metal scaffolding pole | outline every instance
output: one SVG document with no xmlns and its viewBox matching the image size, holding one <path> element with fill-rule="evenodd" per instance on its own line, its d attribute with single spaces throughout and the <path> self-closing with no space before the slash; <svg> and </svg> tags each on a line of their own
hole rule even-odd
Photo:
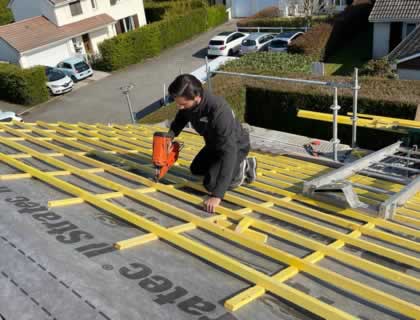
<svg viewBox="0 0 420 320">
<path fill-rule="evenodd" d="M 207 55 L 205 59 L 206 65 L 206 72 L 207 76 L 206 78 L 208 85 L 208 91 L 211 92 L 212 90 L 211 79 L 212 73 L 210 69 L 208 58 Z"/>
<path fill-rule="evenodd" d="M 333 112 L 333 138 L 331 142 L 332 142 L 333 146 L 333 159 L 334 161 L 338 161 L 338 149 L 340 141 L 338 138 L 338 112 L 341 108 L 338 104 L 338 88 L 336 87 L 335 86 L 334 91 L 333 106 L 332 104 L 331 109 Z"/>
<path fill-rule="evenodd" d="M 354 68 L 354 75 L 353 82 L 354 80 L 353 95 L 353 106 L 352 127 L 352 148 L 355 148 L 357 145 L 357 131 L 358 111 L 358 95 L 360 88 L 359 83 L 358 72 L 358 68 Z"/>
</svg>

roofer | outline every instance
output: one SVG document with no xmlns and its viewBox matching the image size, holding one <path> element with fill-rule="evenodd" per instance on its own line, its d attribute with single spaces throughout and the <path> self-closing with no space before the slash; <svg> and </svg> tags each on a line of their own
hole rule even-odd
<svg viewBox="0 0 420 320">
<path fill-rule="evenodd" d="M 168 88 L 169 94 L 175 101 L 179 110 L 168 131 L 174 136 L 178 136 L 189 121 L 195 130 L 204 137 L 205 145 L 192 162 L 190 169 L 193 175 L 204 176 L 203 184 L 210 196 L 204 203 L 204 208 L 207 212 L 214 213 L 216 208 L 220 203 L 228 189 L 238 187 L 245 182 L 250 183 L 256 179 L 256 161 L 255 157 L 247 158 L 250 148 L 250 142 L 249 133 L 243 129 L 227 102 L 221 97 L 216 96 L 204 89 L 200 81 L 192 75 L 186 74 L 177 77 Z"/>
</svg>

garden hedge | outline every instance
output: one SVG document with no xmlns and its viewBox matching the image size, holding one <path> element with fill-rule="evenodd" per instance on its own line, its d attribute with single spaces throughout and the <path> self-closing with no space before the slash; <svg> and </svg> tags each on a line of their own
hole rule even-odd
<svg viewBox="0 0 420 320">
<path fill-rule="evenodd" d="M 146 59 L 157 55 L 163 50 L 203 32 L 212 27 L 223 22 L 227 19 L 224 6 L 215 6 L 206 8 L 194 9 L 185 15 L 170 17 L 157 22 L 152 23 L 137 29 L 106 40 L 99 45 L 100 53 L 102 60 L 99 64 L 103 70 L 108 71 L 116 70 L 127 66 L 133 64 L 141 62 Z"/>
<path fill-rule="evenodd" d="M 10 9 L 7 8 L 8 2 L 10 1 L 6 0 L 0 0 L 0 26 L 3 25 L 13 22 L 13 15 Z"/>
<path fill-rule="evenodd" d="M 332 137 L 332 123 L 308 119 L 298 118 L 297 114 L 299 109 L 321 112 L 331 114 L 332 96 L 331 90 L 312 86 L 304 86 L 285 83 L 281 85 L 267 84 L 248 86 L 246 90 L 246 104 L 244 120 L 252 125 L 328 140 Z M 406 81 L 388 80 L 373 78 L 363 78 L 362 87 L 358 101 L 360 113 L 380 115 L 384 116 L 409 119 L 414 120 L 417 108 L 420 104 L 420 89 L 416 81 Z M 372 129 L 360 128 L 358 133 L 359 145 L 364 148 L 377 149 L 390 144 L 403 137 L 402 135 Z M 345 115 L 352 110 L 353 101 L 350 90 L 343 90 L 339 96 L 340 114 Z M 341 142 L 351 144 L 351 126 L 345 125 L 339 125 L 339 135 Z"/>
<path fill-rule="evenodd" d="M 290 45 L 289 50 L 292 53 L 299 53 L 313 56 L 320 61 L 324 61 L 334 53 L 343 43 L 348 42 L 360 32 L 366 32 L 369 26 L 368 18 L 372 8 L 371 0 L 361 0 L 355 2 L 343 12 L 330 21 L 318 24 L 295 41 Z"/>
<path fill-rule="evenodd" d="M 46 78 L 44 69 L 41 67 L 37 67 L 26 69 L 22 69 L 16 65 L 8 64 L 0 64 L 0 100 L 4 100 L 13 103 L 25 105 L 34 105 L 48 100 L 49 96 L 46 84 L 47 79 Z"/>
<path fill-rule="evenodd" d="M 308 26 L 314 25 L 332 20 L 330 16 L 314 16 L 309 20 L 304 17 L 291 17 L 269 18 L 245 19 L 239 21 L 237 24 L 238 27 L 298 27 L 304 27 Z"/>
</svg>

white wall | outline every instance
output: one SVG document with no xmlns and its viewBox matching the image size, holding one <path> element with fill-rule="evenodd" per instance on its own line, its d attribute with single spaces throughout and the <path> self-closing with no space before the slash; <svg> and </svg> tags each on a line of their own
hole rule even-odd
<svg viewBox="0 0 420 320">
<path fill-rule="evenodd" d="M 72 17 L 70 8 L 68 4 L 62 6 L 56 7 L 55 12 L 57 19 L 57 25 L 61 26 L 79 21 L 97 15 L 106 13 L 116 20 L 137 14 L 139 19 L 140 26 L 145 25 L 146 21 L 143 3 L 143 0 L 120 0 L 112 7 L 109 0 L 96 0 L 97 6 L 96 10 L 92 8 L 91 0 L 82 0 L 81 3 L 83 14 Z"/>
<path fill-rule="evenodd" d="M 55 44 L 48 47 L 40 48 L 31 52 L 22 54 L 21 65 L 24 68 L 40 65 L 55 66 L 61 61 L 70 57 L 74 55 L 74 48 L 71 40 L 67 40 L 67 41 Z"/>
<path fill-rule="evenodd" d="M 388 54 L 389 52 L 390 27 L 390 23 L 374 23 L 373 44 L 373 50 L 372 54 L 373 58 L 380 58 Z"/>
<path fill-rule="evenodd" d="M 6 42 L 2 39 L 0 39 L 0 60 L 3 61 L 8 61 L 11 63 L 19 64 L 19 53 Z"/>
<path fill-rule="evenodd" d="M 113 26 L 108 26 L 108 27 L 89 33 L 93 49 L 93 50 L 97 55 L 99 52 L 99 47 L 98 49 L 99 44 L 105 40 L 114 36 L 115 35 Z"/>
<path fill-rule="evenodd" d="M 15 0 L 11 3 L 10 7 L 13 13 L 15 21 L 18 21 L 32 17 L 41 15 L 42 14 L 41 7 L 41 3 L 45 0 Z"/>
<path fill-rule="evenodd" d="M 401 69 L 400 68 L 396 71 L 398 71 L 398 75 L 400 79 L 407 80 L 420 80 L 420 70 Z"/>
</svg>

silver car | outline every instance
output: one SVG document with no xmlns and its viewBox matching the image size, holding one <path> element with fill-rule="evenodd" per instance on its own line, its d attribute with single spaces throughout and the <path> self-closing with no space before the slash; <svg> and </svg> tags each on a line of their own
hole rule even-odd
<svg viewBox="0 0 420 320">
<path fill-rule="evenodd" d="M 240 50 L 240 54 L 244 54 L 252 52 L 262 51 L 267 50 L 270 43 L 274 37 L 274 35 L 269 33 L 252 33 L 242 41 L 241 47 Z"/>
<path fill-rule="evenodd" d="M 286 52 L 291 42 L 296 39 L 302 35 L 303 35 L 303 32 L 297 31 L 291 31 L 289 32 L 284 32 L 277 35 L 270 43 L 268 50 L 272 52 Z"/>
</svg>

